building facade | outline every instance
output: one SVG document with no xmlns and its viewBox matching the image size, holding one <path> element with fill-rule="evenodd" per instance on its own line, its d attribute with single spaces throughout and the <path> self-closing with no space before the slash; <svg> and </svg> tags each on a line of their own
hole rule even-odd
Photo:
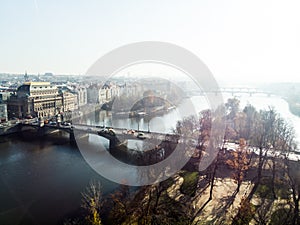
<svg viewBox="0 0 300 225">
<path fill-rule="evenodd" d="M 1 103 L 0 106 L 0 121 L 3 122 L 7 122 L 8 120 L 7 108 L 7 104 L 3 103 Z"/>
<path fill-rule="evenodd" d="M 68 111 L 73 111 L 77 109 L 78 109 L 77 99 L 77 95 L 73 93 L 72 93 L 69 91 L 63 90 L 59 92 L 62 97 L 62 111 L 64 112 Z"/>
<path fill-rule="evenodd" d="M 77 96 L 71 95 L 67 93 L 61 94 L 55 85 L 51 85 L 50 82 L 25 82 L 23 85 L 19 86 L 16 92 L 10 98 L 7 104 L 9 118 L 18 117 L 16 118 L 36 117 L 47 118 L 52 117 L 62 112 L 69 110 L 74 110 L 75 106 L 74 106 Z"/>
<path fill-rule="evenodd" d="M 87 89 L 87 102 L 90 104 L 95 104 L 99 103 L 99 92 L 101 88 L 101 86 L 96 84 L 94 84 L 90 85 Z"/>
<path fill-rule="evenodd" d="M 83 87 L 77 87 L 79 88 L 75 88 L 75 92 L 77 93 L 78 101 L 78 106 L 82 106 L 87 104 L 87 88 Z"/>
<path fill-rule="evenodd" d="M 16 92 L 10 99 L 8 102 L 8 109 L 9 117 L 13 117 L 24 118 L 29 116 L 36 117 L 50 117 L 56 115 L 62 108 L 62 98 L 59 94 L 56 86 L 52 86 L 49 82 L 25 82 L 23 85 L 19 86 Z"/>
</svg>

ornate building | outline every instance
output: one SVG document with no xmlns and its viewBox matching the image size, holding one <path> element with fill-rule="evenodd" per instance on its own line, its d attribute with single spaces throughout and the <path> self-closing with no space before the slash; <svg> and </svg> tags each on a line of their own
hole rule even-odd
<svg viewBox="0 0 300 225">
<path fill-rule="evenodd" d="M 8 113 L 10 118 L 15 117 L 23 118 L 26 117 L 51 117 L 68 110 L 74 110 L 75 100 L 76 102 L 76 97 L 72 96 L 71 98 L 67 93 L 61 94 L 55 85 L 51 85 L 50 82 L 25 82 L 23 85 L 19 86 L 16 92 L 10 98 L 8 102 Z"/>
</svg>

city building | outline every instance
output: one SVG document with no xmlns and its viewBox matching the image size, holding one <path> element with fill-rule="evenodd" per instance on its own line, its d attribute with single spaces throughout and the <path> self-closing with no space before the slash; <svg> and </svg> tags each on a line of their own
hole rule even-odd
<svg viewBox="0 0 300 225">
<path fill-rule="evenodd" d="M 64 87 L 64 88 L 59 89 L 59 93 L 62 98 L 62 109 L 60 113 L 60 114 L 64 114 L 63 115 L 64 120 L 71 120 L 72 116 L 72 112 L 77 109 L 78 109 L 78 97 L 76 93 L 72 91 L 68 88 Z"/>
<path fill-rule="evenodd" d="M 141 96 L 143 92 L 142 87 L 140 84 L 136 83 L 129 83 L 131 84 L 125 83 L 124 85 L 120 86 L 119 87 L 119 94 L 122 95 L 127 96 L 125 97 Z"/>
<path fill-rule="evenodd" d="M 116 90 L 115 85 L 107 84 L 105 84 L 100 88 L 99 93 L 99 104 L 102 104 L 110 102 L 113 98 L 114 97 L 115 97 L 117 93 L 114 91 Z"/>
<path fill-rule="evenodd" d="M 156 80 L 148 79 L 143 79 L 140 84 L 141 88 L 142 86 L 143 92 L 150 91 L 154 91 L 157 95 L 162 96 L 163 96 L 166 94 L 171 92 L 171 86 L 172 86 L 170 81 L 162 79 L 154 79 Z"/>
<path fill-rule="evenodd" d="M 99 92 L 101 88 L 101 86 L 96 84 L 91 84 L 87 89 L 87 102 L 91 104 L 94 104 L 99 103 Z"/>
<path fill-rule="evenodd" d="M 7 122 L 8 120 L 7 108 L 7 104 L 3 103 L 0 103 L 0 121 L 3 122 Z"/>
<path fill-rule="evenodd" d="M 83 87 L 77 87 L 76 86 L 75 91 L 77 94 L 78 101 L 78 105 L 79 107 L 87 104 L 87 88 Z"/>
<path fill-rule="evenodd" d="M 66 89 L 62 89 L 64 90 L 60 90 L 59 93 L 62 97 L 62 111 L 66 112 L 67 111 L 73 111 L 77 109 L 78 109 L 78 107 L 77 94 L 73 93 L 70 90 Z"/>
<path fill-rule="evenodd" d="M 0 103 L 3 102 L 7 102 L 8 98 L 9 99 L 11 92 L 7 91 L 0 91 Z"/>
<path fill-rule="evenodd" d="M 25 82 L 23 85 L 19 86 L 16 92 L 10 98 L 8 102 L 8 113 L 10 118 L 15 117 L 21 118 L 28 117 L 49 117 L 54 116 L 59 113 L 62 109 L 62 96 L 59 95 L 58 90 L 56 86 L 50 84 L 50 82 Z"/>
<path fill-rule="evenodd" d="M 115 97 L 119 97 L 120 95 L 120 86 L 116 84 L 112 84 L 114 85 L 111 85 L 111 96 Z"/>
</svg>

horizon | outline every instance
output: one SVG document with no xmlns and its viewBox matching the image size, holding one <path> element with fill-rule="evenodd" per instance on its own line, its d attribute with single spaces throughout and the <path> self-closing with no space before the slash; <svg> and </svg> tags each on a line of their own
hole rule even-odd
<svg viewBox="0 0 300 225">
<path fill-rule="evenodd" d="M 276 81 L 278 80 L 272 81 L 272 80 L 267 82 L 265 81 L 250 81 L 252 82 L 246 81 L 224 81 L 216 79 L 217 83 L 222 86 L 234 86 L 238 85 L 242 86 L 247 85 L 267 85 L 272 84 L 270 85 L 283 84 L 300 84 L 300 81 L 295 81 L 297 82 L 291 81 Z M 57 76 L 59 77 L 68 76 L 76 78 L 77 77 L 99 77 L 97 78 L 101 79 L 101 77 L 97 75 L 77 74 L 53 74 L 54 77 Z M 24 73 L 12 73 L 0 72 L 0 76 L 6 75 L 13 76 L 18 76 L 22 77 L 26 74 Z M 41 77 L 45 76 L 45 72 L 44 74 L 39 74 L 27 73 L 28 76 L 41 76 Z M 121 78 L 125 77 L 127 75 L 123 75 L 125 76 L 118 77 L 118 79 Z"/>
</svg>

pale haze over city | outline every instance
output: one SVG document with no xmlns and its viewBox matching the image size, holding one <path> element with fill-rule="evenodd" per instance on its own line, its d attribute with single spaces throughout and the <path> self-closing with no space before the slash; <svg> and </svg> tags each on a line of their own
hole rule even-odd
<svg viewBox="0 0 300 225">
<path fill-rule="evenodd" d="M 88 68 L 99 58 L 106 53 L 125 44 L 141 41 L 158 41 L 169 42 L 183 47 L 197 55 L 209 68 L 219 81 L 258 82 L 300 81 L 298 61 L 300 57 L 300 2 L 295 0 L 281 1 L 276 0 L 260 1 L 239 1 L 235 0 L 225 1 L 122 1 L 51 1 L 27 0 L 25 1 L 2 1 L 0 9 L 0 27 L 1 31 L 0 44 L 3 53 L 0 57 L 0 64 L 1 72 L 22 74 L 26 71 L 31 74 L 50 72 L 54 74 L 85 74 Z"/>
</svg>

